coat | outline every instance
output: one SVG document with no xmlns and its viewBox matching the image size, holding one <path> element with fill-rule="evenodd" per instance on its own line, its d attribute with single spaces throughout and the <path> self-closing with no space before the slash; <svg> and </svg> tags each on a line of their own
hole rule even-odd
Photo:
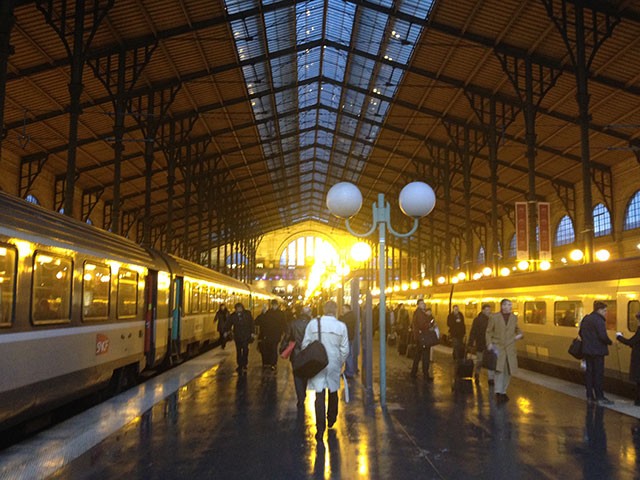
<svg viewBox="0 0 640 480">
<path fill-rule="evenodd" d="M 582 340 L 582 352 L 584 355 L 601 356 L 606 356 L 609 352 L 607 347 L 613 343 L 608 337 L 606 329 L 606 322 L 605 318 L 595 311 L 584 317 L 580 324 L 579 335 Z"/>
<path fill-rule="evenodd" d="M 254 332 L 254 324 L 252 316 L 250 312 L 244 309 L 241 313 L 235 312 L 229 316 L 229 325 L 233 328 L 234 340 L 239 343 L 249 342 Z"/>
<path fill-rule="evenodd" d="M 230 315 L 228 310 L 223 310 L 219 309 L 215 316 L 215 320 L 217 323 L 217 330 L 220 335 L 222 335 L 229 330 L 229 317 Z"/>
<path fill-rule="evenodd" d="M 475 345 L 476 351 L 483 352 L 486 348 L 486 331 L 488 326 L 489 318 L 488 316 L 481 312 L 473 321 L 470 332 L 468 342 L 469 349 Z"/>
<path fill-rule="evenodd" d="M 260 329 L 260 338 L 272 342 L 278 342 L 286 331 L 287 323 L 286 325 L 285 315 L 283 311 L 279 309 L 275 309 L 271 308 L 261 318 L 259 322 L 256 322 Z"/>
<path fill-rule="evenodd" d="M 618 341 L 632 348 L 630 364 L 629 375 L 629 379 L 633 382 L 640 383 L 640 325 L 635 334 L 631 338 L 627 339 L 621 335 L 617 336 Z"/>
<path fill-rule="evenodd" d="M 435 319 L 422 310 L 417 308 L 414 313 L 412 323 L 412 332 L 414 339 L 414 344 L 420 345 L 420 334 L 425 333 L 430 330 L 435 330 L 436 326 Z"/>
<path fill-rule="evenodd" d="M 308 380 L 307 389 L 320 392 L 327 388 L 331 392 L 338 392 L 340 385 L 340 379 L 343 365 L 349 354 L 349 342 L 347 328 L 345 324 L 332 316 L 323 316 L 320 318 L 321 342 L 326 350 L 329 362 L 327 366 L 315 376 Z M 310 321 L 306 328 L 303 343 L 302 345 L 303 349 L 312 342 L 318 339 L 318 321 L 315 319 Z"/>
<path fill-rule="evenodd" d="M 304 315 L 300 315 L 300 317 L 296 319 L 289 324 L 287 333 L 284 339 L 287 345 L 289 341 L 297 342 L 292 353 L 289 360 L 293 361 L 294 357 L 300 352 L 306 331 L 306 328 L 310 320 L 308 316 Z M 283 342 L 283 346 L 286 348 L 285 342 Z"/>
<path fill-rule="evenodd" d="M 517 324 L 517 318 L 512 312 L 506 325 L 504 319 L 502 312 L 498 312 L 491 315 L 489 319 L 485 339 L 487 345 L 492 344 L 497 351 L 497 360 L 496 371 L 501 372 L 505 371 L 508 365 L 511 374 L 515 373 L 518 367 L 516 345 L 516 336 L 522 334 Z"/>
<path fill-rule="evenodd" d="M 455 313 L 451 312 L 448 316 L 447 320 L 447 324 L 451 338 L 463 339 L 466 333 L 466 327 L 464 321 L 464 317 L 461 312 Z"/>
</svg>

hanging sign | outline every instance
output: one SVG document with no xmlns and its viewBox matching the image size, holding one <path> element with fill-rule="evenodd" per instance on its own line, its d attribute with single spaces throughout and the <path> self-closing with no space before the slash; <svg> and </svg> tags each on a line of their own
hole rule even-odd
<svg viewBox="0 0 640 480">
<path fill-rule="evenodd" d="M 551 246 L 550 210 L 550 203 L 546 202 L 541 202 L 537 204 L 538 223 L 539 221 L 539 260 L 544 260 L 551 261 L 552 257 Z"/>
<path fill-rule="evenodd" d="M 528 216 L 528 203 L 524 202 L 515 202 L 516 238 L 516 256 L 517 260 L 529 260 L 529 239 Z"/>
</svg>

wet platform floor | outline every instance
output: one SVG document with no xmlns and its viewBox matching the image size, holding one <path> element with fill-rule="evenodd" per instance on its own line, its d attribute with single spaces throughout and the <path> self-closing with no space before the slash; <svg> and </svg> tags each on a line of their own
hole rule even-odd
<svg viewBox="0 0 640 480">
<path fill-rule="evenodd" d="M 391 349 L 388 364 L 387 412 L 368 399 L 359 381 L 351 380 L 351 403 L 345 404 L 341 397 L 338 421 L 320 443 L 316 442 L 312 392 L 308 392 L 305 411 L 298 411 L 289 364 L 282 360 L 276 373 L 261 368 L 258 353 L 252 348 L 248 376 L 236 375 L 233 348 L 230 355 L 220 364 L 184 386 L 55 473 L 53 478 L 68 479 L 156 479 L 209 478 L 294 479 L 317 478 L 445 479 L 640 478 L 640 436 L 632 433 L 639 420 L 602 407 L 590 407 L 579 399 L 515 378 L 508 392 L 511 399 L 507 404 L 496 404 L 484 376 L 478 386 L 468 381 L 453 382 L 450 355 L 436 353 L 435 383 L 409 378 L 410 360 Z"/>
</svg>

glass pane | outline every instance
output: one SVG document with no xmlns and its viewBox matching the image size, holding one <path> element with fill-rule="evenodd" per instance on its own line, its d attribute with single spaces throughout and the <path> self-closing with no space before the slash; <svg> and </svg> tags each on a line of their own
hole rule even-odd
<svg viewBox="0 0 640 480">
<path fill-rule="evenodd" d="M 204 312 L 208 312 L 209 310 L 209 300 L 208 287 L 202 287 L 201 290 L 201 298 L 202 306 L 201 311 Z"/>
<path fill-rule="evenodd" d="M 638 329 L 638 322 L 635 316 L 640 310 L 640 301 L 635 300 L 628 303 L 628 318 L 627 322 L 629 331 L 634 332 Z"/>
<path fill-rule="evenodd" d="M 305 264 L 305 239 L 304 237 L 300 237 L 297 241 L 297 266 L 304 266 Z"/>
<path fill-rule="evenodd" d="M 546 324 L 546 302 L 525 302 L 524 315 L 524 319 L 525 323 L 532 324 Z"/>
<path fill-rule="evenodd" d="M 158 275 L 157 307 L 157 318 L 160 319 L 168 318 L 169 314 L 170 283 L 170 275 L 165 272 L 159 272 Z"/>
<path fill-rule="evenodd" d="M 15 299 L 14 293 L 15 291 L 16 257 L 16 253 L 14 249 L 10 247 L 0 247 L 0 323 L 7 324 L 12 322 Z"/>
<path fill-rule="evenodd" d="M 289 266 L 295 266 L 296 262 L 296 244 L 295 242 L 291 242 L 288 247 L 289 254 L 288 263 Z"/>
<path fill-rule="evenodd" d="M 109 314 L 110 291 L 111 279 L 111 272 L 108 266 L 85 263 L 83 274 L 83 292 L 82 309 L 83 319 L 106 319 Z"/>
<path fill-rule="evenodd" d="M 117 312 L 118 318 L 123 318 L 134 317 L 137 313 L 138 275 L 136 272 L 124 269 L 120 269 L 118 276 L 118 303 Z"/>
<path fill-rule="evenodd" d="M 601 300 L 607 305 L 606 326 L 607 330 L 617 330 L 617 300 Z"/>
<path fill-rule="evenodd" d="M 465 308 L 464 313 L 465 319 L 470 320 L 474 319 L 477 315 L 477 309 L 478 305 L 476 302 L 472 302 L 465 305 Z"/>
<path fill-rule="evenodd" d="M 32 310 L 34 323 L 70 321 L 70 304 L 73 272 L 72 262 L 68 259 L 46 254 L 36 253 L 34 261 Z"/>
<path fill-rule="evenodd" d="M 183 312 L 185 315 L 191 313 L 191 291 L 192 287 L 190 282 L 185 282 L 184 285 L 184 293 L 183 297 L 184 299 Z"/>
<path fill-rule="evenodd" d="M 191 302 L 191 313 L 196 313 L 200 312 L 200 287 L 196 285 L 193 285 L 192 289 Z"/>
<path fill-rule="evenodd" d="M 583 303 L 580 301 L 560 301 L 555 303 L 554 320 L 555 325 L 560 326 L 577 327 L 583 316 Z"/>
</svg>

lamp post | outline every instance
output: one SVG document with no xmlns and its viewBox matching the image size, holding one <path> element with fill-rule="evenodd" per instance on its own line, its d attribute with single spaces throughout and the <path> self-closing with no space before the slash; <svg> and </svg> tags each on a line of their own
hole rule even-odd
<svg viewBox="0 0 640 480">
<path fill-rule="evenodd" d="M 379 278 L 380 300 L 379 322 L 380 340 L 380 399 L 382 407 L 386 409 L 386 298 L 385 294 L 386 280 L 386 260 L 385 249 L 387 228 L 391 234 L 401 238 L 410 236 L 417 230 L 420 218 L 429 214 L 435 206 L 435 194 L 430 186 L 422 182 L 411 182 L 403 188 L 399 196 L 400 207 L 404 214 L 414 219 L 414 224 L 411 230 L 406 233 L 396 232 L 391 225 L 390 212 L 390 204 L 385 201 L 384 194 L 378 194 L 378 201 L 372 205 L 372 227 L 367 233 L 354 232 L 348 220 L 358 213 L 362 205 L 362 194 L 356 186 L 348 182 L 342 182 L 333 186 L 328 192 L 326 202 L 328 208 L 332 214 L 340 218 L 344 218 L 347 229 L 352 235 L 362 238 L 369 237 L 378 229 L 379 243 Z"/>
</svg>

